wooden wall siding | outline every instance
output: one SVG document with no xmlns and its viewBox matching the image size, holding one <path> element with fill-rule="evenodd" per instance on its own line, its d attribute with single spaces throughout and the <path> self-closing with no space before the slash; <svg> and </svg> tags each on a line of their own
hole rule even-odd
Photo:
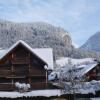
<svg viewBox="0 0 100 100">
<path fill-rule="evenodd" d="M 94 80 L 100 80 L 100 65 L 98 63 L 98 65 L 86 74 L 88 78 L 89 81 Z"/>
<path fill-rule="evenodd" d="M 31 85 L 31 89 L 41 89 L 46 88 L 46 72 L 44 68 L 45 63 L 42 61 L 37 57 L 30 52 L 25 48 L 21 47 L 23 46 L 19 46 L 16 48 L 10 53 L 1 61 L 0 62 L 0 90 L 14 90 L 16 89 L 14 84 L 15 82 L 26 83 L 30 83 Z"/>
<path fill-rule="evenodd" d="M 0 70 L 0 77 L 5 77 L 13 75 L 12 74 L 11 70 Z"/>
<path fill-rule="evenodd" d="M 0 91 L 12 91 L 16 89 L 15 85 L 13 84 L 0 84 Z"/>
<path fill-rule="evenodd" d="M 36 83 L 31 83 L 31 89 L 43 89 L 47 88 L 47 86 L 45 82 L 38 82 Z"/>
<path fill-rule="evenodd" d="M 11 83 L 12 83 L 12 79 L 6 78 L 2 78 L 4 77 L 0 78 L 1 80 L 0 79 L 0 84 L 3 83 L 1 84 L 5 83 L 3 84 L 8 83 L 6 84 Z"/>
<path fill-rule="evenodd" d="M 24 83 L 28 83 L 28 78 L 17 78 L 13 79 L 14 84 L 15 83 L 17 82 Z"/>
<path fill-rule="evenodd" d="M 16 65 L 13 65 L 13 74 L 16 76 L 28 76 L 29 72 L 28 65 L 23 65 L 25 64 L 19 65 L 20 64 Z"/>
<path fill-rule="evenodd" d="M 37 82 L 45 82 L 46 80 L 45 76 L 33 76 L 31 77 L 32 83 Z"/>
<path fill-rule="evenodd" d="M 11 91 L 16 90 L 16 88 L 14 84 L 0 84 L 0 91 Z M 31 83 L 31 90 L 34 89 L 46 89 L 47 87 L 46 83 L 44 82 L 39 82 L 35 83 Z"/>
<path fill-rule="evenodd" d="M 46 76 L 46 72 L 43 70 L 31 69 L 30 68 L 29 76 Z"/>
<path fill-rule="evenodd" d="M 12 59 L 12 64 L 29 64 L 30 62 L 30 58 L 28 57 L 24 58 L 20 58 L 22 59 L 18 58 L 20 59 L 16 58 Z"/>
<path fill-rule="evenodd" d="M 1 64 L 0 65 L 0 71 L 3 70 L 7 71 L 5 70 L 11 70 L 11 66 L 12 66 L 11 60 L 7 60 L 5 61 Z"/>
</svg>

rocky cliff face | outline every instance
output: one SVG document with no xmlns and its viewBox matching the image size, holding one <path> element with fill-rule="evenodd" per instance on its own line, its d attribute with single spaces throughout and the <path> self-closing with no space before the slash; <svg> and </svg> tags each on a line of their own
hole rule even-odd
<svg viewBox="0 0 100 100">
<path fill-rule="evenodd" d="M 93 57 L 96 57 L 100 55 L 94 52 L 91 52 L 79 49 L 75 49 L 73 45 L 72 46 L 72 41 L 69 33 L 67 32 L 63 29 L 59 27 L 56 27 L 52 25 L 42 22 L 30 23 L 15 23 L 7 21 L 4 21 L 0 20 L 0 48 L 4 48 L 2 49 L 8 48 L 13 45 L 16 41 L 21 40 L 23 40 L 31 46 L 31 47 L 36 48 L 43 48 L 48 47 L 53 48 L 54 56 L 55 58 L 64 56 L 68 57 L 71 56 L 75 58 Z"/>
</svg>

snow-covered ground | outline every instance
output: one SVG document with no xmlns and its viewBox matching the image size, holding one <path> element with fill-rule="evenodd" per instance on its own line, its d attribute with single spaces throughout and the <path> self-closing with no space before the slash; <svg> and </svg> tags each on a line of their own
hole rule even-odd
<svg viewBox="0 0 100 100">
<path fill-rule="evenodd" d="M 52 90 L 36 90 L 29 92 L 22 93 L 18 92 L 8 92 L 0 91 L 0 97 L 2 98 L 6 97 L 7 98 L 12 98 L 25 97 L 33 97 L 42 96 L 47 97 L 56 96 L 60 96 L 61 94 L 61 90 L 59 89 L 54 89 Z M 91 100 L 100 100 L 100 98 L 91 98 Z M 86 93 L 85 91 L 84 93 Z M 81 92 L 82 92 L 82 91 L 81 90 Z"/>
<path fill-rule="evenodd" d="M 73 86 L 74 90 L 74 92 L 82 94 L 87 94 L 91 93 L 95 95 L 96 93 L 96 91 L 100 91 L 100 81 L 96 81 L 94 80 L 90 82 L 85 82 L 81 84 L 75 84 L 77 85 Z M 64 93 L 70 94 L 68 93 L 73 93 L 73 89 L 69 87 L 72 86 L 70 84 L 72 83 L 68 82 L 64 82 L 63 84 L 64 84 L 66 88 L 65 87 L 64 90 L 65 92 Z M 53 83 L 54 85 L 59 86 L 60 86 L 59 83 Z M 66 87 L 66 86 L 67 86 L 68 87 Z M 71 89 L 72 89 L 72 90 L 71 91 Z M 62 92 L 62 93 L 63 93 L 64 92 Z"/>
<path fill-rule="evenodd" d="M 91 100 L 100 100 L 100 98 L 91 98 Z"/>
<path fill-rule="evenodd" d="M 36 90 L 29 92 L 24 93 L 14 92 L 7 92 L 1 91 L 0 93 L 0 97 L 5 98 L 3 97 L 12 98 L 25 97 L 30 97 L 43 96 L 47 97 L 54 96 L 60 96 L 61 94 L 60 90 L 54 89 L 56 90 Z"/>
</svg>

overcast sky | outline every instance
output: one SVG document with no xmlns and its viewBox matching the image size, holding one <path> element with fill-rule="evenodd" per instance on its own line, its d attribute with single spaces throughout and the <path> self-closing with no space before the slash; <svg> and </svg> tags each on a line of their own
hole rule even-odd
<svg viewBox="0 0 100 100">
<path fill-rule="evenodd" d="M 27 22 L 44 21 L 50 23 L 57 26 L 60 26 L 66 30 L 71 34 L 73 40 L 77 45 L 81 45 L 92 35 L 96 32 L 100 30 L 100 0 L 0 0 L 0 18 L 16 22 Z"/>
</svg>

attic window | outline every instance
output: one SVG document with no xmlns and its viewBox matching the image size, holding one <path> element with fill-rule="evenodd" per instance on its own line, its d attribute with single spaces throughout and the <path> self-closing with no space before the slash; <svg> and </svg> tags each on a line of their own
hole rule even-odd
<svg viewBox="0 0 100 100">
<path fill-rule="evenodd" d="M 21 57 L 20 58 L 28 56 L 28 54 L 26 50 L 22 49 L 15 52 L 15 57 L 17 58 Z"/>
</svg>

